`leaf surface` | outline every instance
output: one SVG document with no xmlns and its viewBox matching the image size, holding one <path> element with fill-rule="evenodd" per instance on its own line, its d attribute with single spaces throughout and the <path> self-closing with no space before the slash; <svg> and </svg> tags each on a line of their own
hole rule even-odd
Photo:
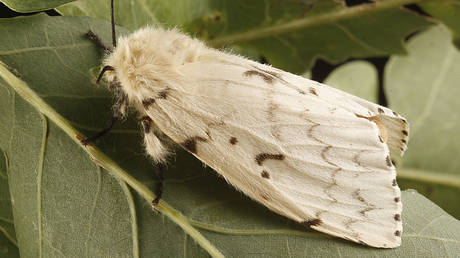
<svg viewBox="0 0 460 258">
<path fill-rule="evenodd" d="M 460 0 L 444 0 L 442 1 L 430 1 L 421 4 L 422 9 L 447 26 L 452 34 L 452 39 L 458 50 L 460 47 Z"/>
<path fill-rule="evenodd" d="M 324 82 L 326 84 L 369 101 L 376 103 L 378 102 L 378 73 L 375 67 L 371 64 L 365 61 L 353 61 L 340 66 L 331 72 Z"/>
<path fill-rule="evenodd" d="M 34 12 L 51 9 L 53 8 L 61 5 L 76 0 L 26 0 L 28 1 L 20 0 L 0 0 L 0 1 L 11 9 L 17 12 L 27 13 L 30 12 Z"/>
<path fill-rule="evenodd" d="M 0 257 L 19 257 L 19 251 L 15 232 L 10 193 L 9 191 L 7 169 L 8 171 L 8 159 L 5 152 L 0 149 Z M 6 85 L 2 85 L 0 82 L 0 87 L 6 88 Z"/>
</svg>

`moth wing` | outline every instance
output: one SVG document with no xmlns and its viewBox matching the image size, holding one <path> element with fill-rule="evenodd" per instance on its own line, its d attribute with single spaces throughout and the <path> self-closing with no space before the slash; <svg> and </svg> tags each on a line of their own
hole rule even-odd
<svg viewBox="0 0 460 258">
<path fill-rule="evenodd" d="M 163 132 L 216 171 L 237 188 L 274 211 L 322 232 L 376 247 L 395 247 L 400 245 L 400 236 L 402 230 L 400 192 L 395 180 L 396 172 L 390 160 L 388 145 L 383 139 L 382 130 L 387 130 L 388 139 L 397 134 L 394 130 L 403 130 L 400 126 L 402 118 L 395 118 L 396 129 L 387 126 L 387 122 L 377 122 L 370 117 L 380 117 L 379 108 L 392 114 L 390 110 L 364 101 L 309 80 L 234 56 L 223 59 L 213 58 L 184 66 L 181 71 L 186 78 L 183 83 L 170 82 L 167 97 L 146 108 L 146 112 Z"/>
</svg>

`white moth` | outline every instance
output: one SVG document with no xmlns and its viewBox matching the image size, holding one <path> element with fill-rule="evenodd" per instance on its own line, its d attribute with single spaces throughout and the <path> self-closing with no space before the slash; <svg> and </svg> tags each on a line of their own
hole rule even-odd
<svg viewBox="0 0 460 258">
<path fill-rule="evenodd" d="M 168 153 L 167 148 L 158 137 L 158 133 L 163 133 L 216 171 L 238 189 L 275 212 L 319 231 L 370 246 L 388 248 L 400 246 L 402 232 L 400 190 L 396 182 L 396 171 L 390 159 L 389 147 L 403 153 L 408 139 L 408 125 L 405 119 L 391 110 L 314 81 L 228 53 L 209 48 L 203 43 L 177 31 L 151 27 L 142 29 L 126 37 L 120 37 L 117 42 L 118 46 L 106 57 L 104 71 L 109 84 L 118 89 L 128 105 L 136 108 L 143 118 L 146 150 L 152 159 L 160 163 L 166 160 Z M 120 109 L 123 114 L 125 109 L 122 104 Z"/>
</svg>

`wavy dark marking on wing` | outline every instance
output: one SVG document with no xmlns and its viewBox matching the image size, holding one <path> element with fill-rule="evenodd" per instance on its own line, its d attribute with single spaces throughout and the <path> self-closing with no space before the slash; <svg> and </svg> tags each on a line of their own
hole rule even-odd
<svg viewBox="0 0 460 258">
<path fill-rule="evenodd" d="M 155 99 L 153 98 L 148 98 L 143 100 L 142 99 L 142 103 L 145 109 L 148 109 L 151 105 L 155 103 Z"/>
<path fill-rule="evenodd" d="M 270 179 L 270 175 L 267 171 L 263 170 L 261 174 L 262 177 L 268 179 Z"/>
<path fill-rule="evenodd" d="M 321 155 L 322 159 L 327 163 L 338 168 L 339 168 L 341 167 L 336 164 L 332 162 L 327 159 L 326 155 L 329 150 L 333 148 L 333 147 L 329 145 L 329 146 L 324 147 L 320 155 Z"/>
<path fill-rule="evenodd" d="M 336 179 L 336 175 L 343 169 L 341 168 L 337 168 L 331 175 L 332 183 L 326 187 L 325 186 L 324 190 L 323 190 L 326 195 L 334 201 L 331 202 L 336 203 L 339 201 L 328 191 L 332 191 L 331 190 L 334 186 L 338 186 Z"/>
<path fill-rule="evenodd" d="M 392 182 L 392 186 L 397 186 L 397 182 L 396 179 L 393 179 Z"/>
<path fill-rule="evenodd" d="M 207 123 L 207 127 L 208 127 L 205 132 L 209 138 L 209 139 L 213 140 L 211 134 L 211 129 L 218 127 L 223 126 L 225 125 L 225 121 L 224 123 L 223 118 L 222 119 L 221 117 L 219 122 L 213 122 Z"/>
<path fill-rule="evenodd" d="M 321 219 L 317 218 L 314 219 L 306 220 L 300 223 L 303 225 L 309 228 L 313 227 L 314 226 L 318 226 L 322 224 L 323 223 Z"/>
<path fill-rule="evenodd" d="M 166 99 L 169 94 L 170 89 L 168 88 L 165 89 L 159 92 L 158 97 L 160 99 Z"/>
<path fill-rule="evenodd" d="M 197 153 L 197 143 L 198 141 L 202 142 L 206 142 L 207 140 L 207 139 L 200 136 L 193 136 L 195 137 L 191 137 L 186 140 L 181 144 L 184 148 L 192 153 Z"/>
<path fill-rule="evenodd" d="M 309 93 L 314 94 L 312 95 L 318 96 L 316 89 L 312 87 L 309 88 Z"/>
<path fill-rule="evenodd" d="M 357 222 L 359 222 L 359 220 L 351 218 L 348 218 L 346 222 L 344 224 L 345 227 L 355 234 L 357 233 L 351 228 L 351 225 Z"/>
<path fill-rule="evenodd" d="M 282 138 L 282 136 L 279 129 L 276 125 L 277 121 L 276 116 L 276 112 L 279 108 L 278 104 L 274 102 L 274 92 L 270 91 L 269 91 L 267 96 L 268 102 L 267 119 L 270 123 L 270 132 L 275 139 L 279 141 L 282 141 L 281 136 Z"/>
<path fill-rule="evenodd" d="M 401 215 L 399 214 L 395 214 L 394 216 L 394 220 L 397 221 L 401 221 Z"/>
<path fill-rule="evenodd" d="M 285 159 L 285 156 L 282 154 L 275 154 L 263 153 L 259 153 L 255 158 L 255 160 L 259 166 L 262 166 L 263 162 L 268 159 L 279 160 L 281 160 L 280 161 Z"/>
<path fill-rule="evenodd" d="M 243 73 L 244 78 L 245 77 L 258 76 L 262 78 L 267 84 L 273 84 L 274 77 L 267 75 L 259 71 L 255 70 L 249 70 Z"/>
<path fill-rule="evenodd" d="M 365 150 L 360 150 L 355 154 L 357 155 L 354 155 L 352 159 L 353 163 L 354 163 L 358 166 L 366 169 L 367 170 L 373 170 L 368 168 L 370 167 L 368 167 L 364 166 L 359 160 L 360 155 L 365 152 L 367 151 Z"/>
<path fill-rule="evenodd" d="M 375 205 L 370 203 L 362 197 L 360 193 L 360 189 L 358 189 L 353 193 L 352 197 L 356 199 L 362 203 L 367 207 L 361 210 L 360 209 L 360 214 L 363 214 L 361 215 L 366 216 L 366 212 L 368 212 L 377 209 Z"/>
<path fill-rule="evenodd" d="M 285 85 L 292 89 L 296 90 L 297 92 L 303 95 L 305 94 L 305 91 L 290 83 L 283 79 L 279 73 L 277 73 L 263 69 L 253 65 L 252 67 L 260 72 L 263 72 L 273 77 L 270 78 L 275 78 L 282 82 Z"/>
<path fill-rule="evenodd" d="M 385 113 L 383 109 L 379 107 L 377 110 L 380 114 L 384 114 Z"/>
<path fill-rule="evenodd" d="M 307 120 L 315 125 L 311 126 L 307 132 L 307 136 L 310 138 L 311 138 L 316 141 L 322 144 L 327 145 L 325 142 L 319 139 L 314 136 L 314 132 L 312 132 L 316 129 L 314 128 L 321 126 L 320 124 L 313 121 L 309 119 L 307 119 Z"/>
</svg>

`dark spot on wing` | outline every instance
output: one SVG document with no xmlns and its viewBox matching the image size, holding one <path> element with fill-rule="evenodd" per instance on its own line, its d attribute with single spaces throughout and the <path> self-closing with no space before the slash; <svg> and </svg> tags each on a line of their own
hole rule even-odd
<svg viewBox="0 0 460 258">
<path fill-rule="evenodd" d="M 405 145 L 407 142 L 405 139 L 401 139 L 401 140 Z"/>
<path fill-rule="evenodd" d="M 141 122 L 143 126 L 144 132 L 145 134 L 146 132 L 146 134 L 150 132 L 152 120 L 151 119 L 149 116 L 145 116 L 141 118 Z"/>
<path fill-rule="evenodd" d="M 315 88 L 311 87 L 310 86 L 309 91 L 310 93 L 316 96 L 318 96 L 317 92 L 316 92 Z"/>
<path fill-rule="evenodd" d="M 407 124 L 407 121 L 404 119 L 402 119 L 402 122 L 405 124 Z"/>
<path fill-rule="evenodd" d="M 194 136 L 196 137 L 190 137 L 190 138 L 186 140 L 181 144 L 184 148 L 192 153 L 197 153 L 197 141 L 205 142 L 208 140 L 204 138 L 199 136 Z"/>
<path fill-rule="evenodd" d="M 260 167 L 266 159 L 283 160 L 285 159 L 285 156 L 282 154 L 277 154 L 261 153 L 262 154 L 258 154 L 255 158 L 255 160 Z"/>
<path fill-rule="evenodd" d="M 255 70 L 249 70 L 245 72 L 244 71 L 243 76 L 247 77 L 256 76 L 257 76 L 261 77 L 266 83 L 270 84 L 274 83 L 273 82 L 274 77 L 271 76 L 263 73 L 259 71 Z"/>
<path fill-rule="evenodd" d="M 378 136 L 379 140 L 381 143 L 385 143 L 384 142 L 381 136 L 379 135 Z"/>
<path fill-rule="evenodd" d="M 402 134 L 406 136 L 408 136 L 408 132 L 406 130 L 402 130 Z"/>
<path fill-rule="evenodd" d="M 383 114 L 384 112 L 385 111 L 381 108 L 379 108 L 377 109 L 379 113 Z"/>
<path fill-rule="evenodd" d="M 392 186 L 397 186 L 397 184 L 396 179 L 393 179 L 392 184 Z"/>
<path fill-rule="evenodd" d="M 158 98 L 161 99 L 166 99 L 168 94 L 168 89 L 166 89 L 164 90 L 160 92 L 159 91 Z"/>
<path fill-rule="evenodd" d="M 399 197 L 395 197 L 394 200 L 396 203 L 400 202 L 400 198 Z"/>
<path fill-rule="evenodd" d="M 401 235 L 401 231 L 398 230 L 394 232 L 394 235 L 400 237 Z"/>
<path fill-rule="evenodd" d="M 395 214 L 394 217 L 395 221 L 401 221 L 401 215 L 399 214 Z"/>
<path fill-rule="evenodd" d="M 313 226 L 317 226 L 321 224 L 322 224 L 322 220 L 317 218 L 315 219 L 307 220 L 300 223 L 303 225 L 309 228 Z"/>
<path fill-rule="evenodd" d="M 303 95 L 307 94 L 304 92 L 306 91 L 301 90 L 298 91 L 298 92 Z"/>
<path fill-rule="evenodd" d="M 235 137 L 231 137 L 229 140 L 230 144 L 235 145 L 238 141 L 239 140 Z"/>
<path fill-rule="evenodd" d="M 395 112 L 393 110 L 393 115 L 396 116 L 400 116 Z"/>
<path fill-rule="evenodd" d="M 151 105 L 155 103 L 155 99 L 153 98 L 147 98 L 149 99 L 144 99 L 142 102 L 143 105 L 145 109 L 148 109 L 150 105 Z"/>
<path fill-rule="evenodd" d="M 268 179 L 270 178 L 270 175 L 267 171 L 263 170 L 261 174 L 262 177 Z"/>
<path fill-rule="evenodd" d="M 386 156 L 385 161 L 386 159 L 386 163 L 388 167 L 392 167 L 392 163 L 390 157 L 388 156 Z"/>
</svg>

